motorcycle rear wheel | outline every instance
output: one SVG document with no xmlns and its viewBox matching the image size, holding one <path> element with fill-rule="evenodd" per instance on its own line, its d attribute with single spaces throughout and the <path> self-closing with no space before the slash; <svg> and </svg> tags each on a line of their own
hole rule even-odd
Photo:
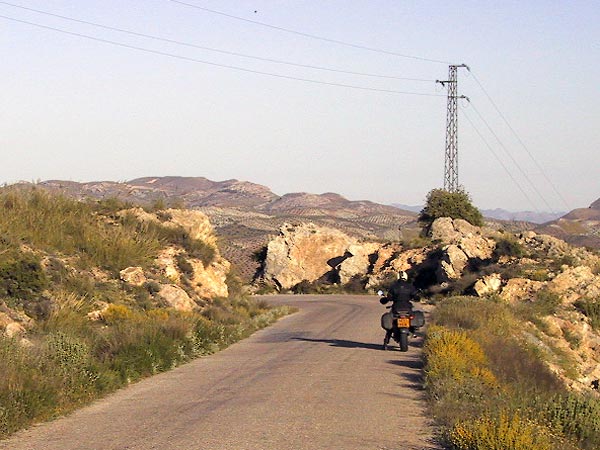
<svg viewBox="0 0 600 450">
<path fill-rule="evenodd" d="M 400 333 L 399 339 L 400 351 L 404 352 L 408 351 L 408 334 L 406 333 Z"/>
</svg>

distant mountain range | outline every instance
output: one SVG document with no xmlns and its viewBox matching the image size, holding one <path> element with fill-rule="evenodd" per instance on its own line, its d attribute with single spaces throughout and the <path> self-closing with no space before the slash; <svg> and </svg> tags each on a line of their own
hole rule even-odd
<svg viewBox="0 0 600 450">
<path fill-rule="evenodd" d="M 481 212 L 486 218 L 505 221 L 528 222 L 539 224 L 545 223 L 559 218 L 565 214 L 564 212 L 552 213 L 544 212 L 522 211 L 515 212 L 497 208 L 495 209 L 482 209 Z M 419 213 L 422 209 L 424 205 L 407 205 L 394 203 L 393 206 L 406 210 Z"/>
</svg>

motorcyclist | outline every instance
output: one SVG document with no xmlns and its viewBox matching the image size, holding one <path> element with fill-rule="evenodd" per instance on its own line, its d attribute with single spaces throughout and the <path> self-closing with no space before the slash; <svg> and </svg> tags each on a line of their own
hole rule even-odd
<svg viewBox="0 0 600 450">
<path fill-rule="evenodd" d="M 398 273 L 398 280 L 393 284 L 388 292 L 387 296 L 381 298 L 380 301 L 382 304 L 386 304 L 391 301 L 393 302 L 392 309 L 393 312 L 412 310 L 413 305 L 411 301 L 417 296 L 417 290 L 408 279 L 408 275 L 404 270 Z"/>
<path fill-rule="evenodd" d="M 413 307 L 412 300 L 417 297 L 418 291 L 408 279 L 408 274 L 404 271 L 398 272 L 398 279 L 391 287 L 387 295 L 380 298 L 380 304 L 386 304 L 392 301 L 392 313 L 396 313 L 400 311 L 412 311 Z M 387 348 L 393 332 L 393 329 L 387 329 L 384 341 L 384 348 Z M 415 328 L 411 326 L 409 330 L 415 338 Z"/>
</svg>

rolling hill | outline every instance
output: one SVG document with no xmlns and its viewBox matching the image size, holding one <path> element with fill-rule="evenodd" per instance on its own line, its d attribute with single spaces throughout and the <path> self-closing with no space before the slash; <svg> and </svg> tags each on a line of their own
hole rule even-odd
<svg viewBox="0 0 600 450">
<path fill-rule="evenodd" d="M 535 231 L 552 235 L 562 239 L 574 245 L 580 246 L 584 246 L 596 249 L 600 249 L 600 199 L 598 199 L 587 208 L 582 208 L 576 209 L 556 220 L 543 225 Z"/>
</svg>

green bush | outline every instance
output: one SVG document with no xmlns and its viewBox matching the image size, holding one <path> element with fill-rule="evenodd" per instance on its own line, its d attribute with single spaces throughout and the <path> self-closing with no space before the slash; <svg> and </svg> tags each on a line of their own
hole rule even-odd
<svg viewBox="0 0 600 450">
<path fill-rule="evenodd" d="M 185 255 L 181 254 L 177 254 L 175 259 L 178 267 L 180 271 L 184 274 L 189 277 L 193 277 L 194 275 L 194 269 L 191 263 L 186 259 Z"/>
<path fill-rule="evenodd" d="M 472 203 L 468 193 L 463 190 L 459 190 L 455 192 L 449 192 L 442 189 L 434 189 L 427 194 L 425 206 L 421 212 L 419 218 L 419 222 L 422 222 L 425 226 L 429 226 L 435 219 L 443 217 L 449 217 L 455 219 L 463 219 L 476 226 L 483 226 L 484 223 L 482 214 Z"/>
<path fill-rule="evenodd" d="M 531 305 L 537 315 L 545 316 L 554 314 L 559 306 L 561 305 L 561 299 L 560 295 L 547 289 L 543 289 L 537 292 L 535 299 Z"/>
<path fill-rule="evenodd" d="M 0 266 L 0 296 L 10 297 L 15 299 L 24 300 L 30 300 L 37 299 L 49 283 L 41 266 L 39 257 L 32 254 L 15 252 L 12 256 L 1 255 Z"/>
<path fill-rule="evenodd" d="M 596 330 L 600 330 L 600 301 L 596 300 L 587 299 L 583 299 L 575 302 L 574 306 L 585 315 L 589 318 L 591 326 Z"/>
<path fill-rule="evenodd" d="M 504 237 L 496 240 L 496 246 L 494 251 L 494 255 L 497 259 L 502 256 L 517 257 L 523 257 L 526 253 L 524 248 L 517 240 L 513 238 Z"/>
</svg>

